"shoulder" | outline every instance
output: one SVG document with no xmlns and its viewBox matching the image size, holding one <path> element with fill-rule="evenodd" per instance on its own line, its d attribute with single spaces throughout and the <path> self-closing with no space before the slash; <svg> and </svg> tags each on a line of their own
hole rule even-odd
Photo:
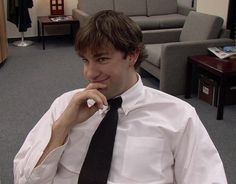
<svg viewBox="0 0 236 184">
<path fill-rule="evenodd" d="M 145 99 L 142 100 L 144 100 L 146 105 L 151 105 L 160 110 L 166 112 L 172 112 L 172 117 L 174 113 L 176 116 L 181 115 L 191 116 L 193 112 L 194 114 L 195 112 L 195 108 L 190 105 L 190 104 L 179 98 L 158 90 L 144 86 L 144 94 Z"/>
<path fill-rule="evenodd" d="M 180 132 L 178 133 L 184 132 L 184 131 L 188 126 L 195 127 L 195 128 L 201 124 L 201 122 L 196 112 L 194 107 L 189 104 L 181 99 L 158 90 L 152 89 L 153 88 L 144 87 L 144 97 L 139 100 L 136 107 L 136 114 L 139 113 L 139 114 L 144 116 L 149 120 L 151 120 L 152 124 L 159 127 L 163 127 L 167 132 L 171 131 Z"/>
<path fill-rule="evenodd" d="M 183 100 L 175 96 L 171 95 L 159 90 L 144 86 L 144 89 L 145 97 L 148 97 L 149 100 L 152 101 L 160 103 L 164 103 L 177 104 L 184 106 L 192 107 L 192 106 Z"/>
</svg>

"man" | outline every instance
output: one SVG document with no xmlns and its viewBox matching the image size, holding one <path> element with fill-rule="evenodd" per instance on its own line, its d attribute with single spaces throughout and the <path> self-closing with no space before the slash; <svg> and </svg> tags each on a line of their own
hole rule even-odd
<svg viewBox="0 0 236 184">
<path fill-rule="evenodd" d="M 142 34 L 138 26 L 129 18 L 123 14 L 108 10 L 102 11 L 91 17 L 87 24 L 78 31 L 75 46 L 84 63 L 84 76 L 90 82 L 86 88 L 68 92 L 56 99 L 50 108 L 29 134 L 14 161 L 14 175 L 16 184 L 32 183 L 37 184 L 76 184 L 81 173 L 92 137 L 107 112 L 108 100 L 121 96 L 123 102 L 118 111 L 119 117 L 115 140 L 111 165 L 106 183 L 113 184 L 155 184 L 159 183 L 166 184 L 176 183 L 181 184 L 208 184 L 212 183 L 223 184 L 227 183 L 222 163 L 217 151 L 193 107 L 181 100 L 157 90 L 143 86 L 141 79 L 135 70 L 146 56 L 142 40 Z M 96 173 L 90 173 L 92 178 Z M 101 184 L 95 181 L 90 183 Z M 100 160 L 99 156 L 94 160 Z"/>
</svg>

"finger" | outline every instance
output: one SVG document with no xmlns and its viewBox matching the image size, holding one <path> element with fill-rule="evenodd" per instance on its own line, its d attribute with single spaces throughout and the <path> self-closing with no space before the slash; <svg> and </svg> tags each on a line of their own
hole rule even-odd
<svg viewBox="0 0 236 184">
<path fill-rule="evenodd" d="M 108 104 L 106 96 L 98 90 L 96 88 L 94 92 L 98 95 L 99 95 L 102 100 L 104 105 L 107 106 L 108 106 Z"/>
<path fill-rule="evenodd" d="M 97 88 L 93 88 L 96 87 L 103 86 L 104 87 L 103 83 L 102 85 L 99 83 L 90 83 L 90 86 L 89 84 L 85 90 L 86 91 L 90 91 L 90 89 L 93 93 L 94 92 L 102 98 L 104 105 L 108 106 L 106 105 L 108 105 L 107 100 L 107 99 L 104 94 L 102 94 Z"/>
<path fill-rule="evenodd" d="M 107 99 L 99 90 L 99 89 L 103 89 L 107 88 L 107 85 L 102 83 L 90 83 L 86 88 L 86 90 L 95 89 L 100 93 L 98 95 L 102 96 L 100 97 L 103 98 L 103 101 L 106 106 L 108 105 L 107 100 Z"/>
<path fill-rule="evenodd" d="M 101 109 L 102 109 L 104 105 L 107 106 L 108 104 L 106 97 L 99 91 L 96 89 L 92 89 L 94 90 L 88 90 L 87 92 L 92 94 L 88 94 L 91 95 L 91 99 L 93 99 L 98 107 Z"/>
<path fill-rule="evenodd" d="M 85 102 L 87 102 L 87 100 L 91 99 L 96 103 L 92 105 L 96 105 L 99 109 L 103 109 L 103 106 L 106 105 L 107 105 L 107 101 L 105 96 L 100 92 L 96 89 L 91 89 L 93 90 L 85 90 L 81 93 L 78 93 L 77 99 L 76 101 L 80 103 Z"/>
<path fill-rule="evenodd" d="M 87 87 L 85 88 L 88 89 L 104 89 L 108 86 L 106 84 L 100 83 L 89 83 Z"/>
</svg>

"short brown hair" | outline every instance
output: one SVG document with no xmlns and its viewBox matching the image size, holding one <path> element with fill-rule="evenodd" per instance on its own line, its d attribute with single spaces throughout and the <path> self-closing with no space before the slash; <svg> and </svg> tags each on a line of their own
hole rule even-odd
<svg viewBox="0 0 236 184">
<path fill-rule="evenodd" d="M 138 49 L 140 50 L 140 54 L 135 65 L 135 68 L 138 68 L 142 61 L 147 57 L 146 52 L 144 45 L 142 41 L 142 33 L 138 25 L 132 20 L 127 16 L 122 13 L 117 12 L 110 10 L 104 10 L 97 13 L 89 19 L 83 27 L 81 27 L 76 36 L 75 48 L 80 56 L 86 49 L 90 49 L 95 52 L 99 48 L 107 44 L 113 44 L 114 48 L 124 53 L 125 57 L 130 53 L 132 53 Z"/>
</svg>

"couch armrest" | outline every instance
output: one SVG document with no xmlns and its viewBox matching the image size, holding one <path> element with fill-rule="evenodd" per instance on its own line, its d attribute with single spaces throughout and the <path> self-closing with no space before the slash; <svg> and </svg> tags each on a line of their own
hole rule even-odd
<svg viewBox="0 0 236 184">
<path fill-rule="evenodd" d="M 89 15 L 89 14 L 79 9 L 73 9 L 72 11 L 72 15 L 74 18 L 79 20 L 80 22 L 80 26 L 84 24 L 84 22 L 88 19 Z"/>
<path fill-rule="evenodd" d="M 209 54 L 208 47 L 212 47 L 214 46 L 218 47 L 228 45 L 233 45 L 234 41 L 230 39 L 224 38 L 220 39 L 213 39 L 204 41 L 200 41 L 180 42 L 163 44 L 161 56 L 160 71 L 160 90 L 161 90 L 173 95 L 183 95 L 185 90 L 186 76 L 187 60 L 188 56 L 200 55 L 204 55 Z"/>
<path fill-rule="evenodd" d="M 177 10 L 179 14 L 187 16 L 188 15 L 190 11 L 195 11 L 195 9 L 193 8 L 178 4 L 177 9 Z"/>
<path fill-rule="evenodd" d="M 176 42 L 179 40 L 180 34 L 182 30 L 182 28 L 177 28 L 175 29 L 171 29 L 149 30 L 142 31 L 143 35 L 143 42 L 146 44 L 157 44 L 161 43 Z"/>
</svg>

